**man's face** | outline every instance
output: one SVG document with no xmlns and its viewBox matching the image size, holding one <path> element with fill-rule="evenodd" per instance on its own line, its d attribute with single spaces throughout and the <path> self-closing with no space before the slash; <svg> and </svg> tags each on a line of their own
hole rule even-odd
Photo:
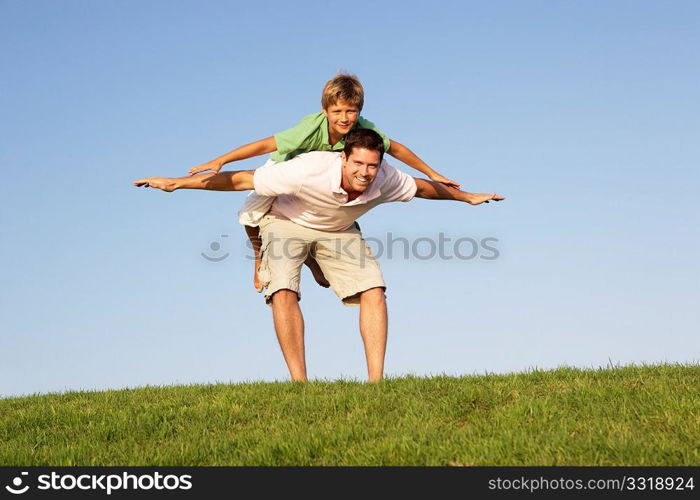
<svg viewBox="0 0 700 500">
<path fill-rule="evenodd" d="M 347 158 L 344 152 L 342 154 L 342 179 L 341 186 L 347 193 L 356 192 L 364 192 L 367 188 L 375 179 L 380 167 L 380 152 L 361 148 L 354 148 Z"/>
<path fill-rule="evenodd" d="M 329 126 L 329 135 L 334 139 L 338 140 L 346 135 L 353 127 L 356 123 L 359 117 L 359 109 L 355 106 L 341 99 L 336 103 L 323 110 L 324 115 L 327 117 Z"/>
</svg>

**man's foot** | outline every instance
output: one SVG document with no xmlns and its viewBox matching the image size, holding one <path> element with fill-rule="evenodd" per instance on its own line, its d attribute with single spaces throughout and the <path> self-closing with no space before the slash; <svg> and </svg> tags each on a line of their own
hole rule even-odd
<svg viewBox="0 0 700 500">
<path fill-rule="evenodd" d="M 314 258 L 309 255 L 306 260 L 305 263 L 310 270 L 315 280 L 321 287 L 328 288 L 330 287 L 330 284 L 323 273 L 318 263 Z"/>
</svg>

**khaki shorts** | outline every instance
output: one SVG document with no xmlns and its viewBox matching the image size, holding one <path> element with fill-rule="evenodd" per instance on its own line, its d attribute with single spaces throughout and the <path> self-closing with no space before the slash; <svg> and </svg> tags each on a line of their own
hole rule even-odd
<svg viewBox="0 0 700 500">
<path fill-rule="evenodd" d="M 359 294 L 372 288 L 379 287 L 386 288 L 379 265 L 356 224 L 343 231 L 331 232 L 308 228 L 278 216 L 269 214 L 264 216 L 260 223 L 260 234 L 262 241 L 259 277 L 265 287 L 265 298 L 268 305 L 273 294 L 282 289 L 292 290 L 301 298 L 299 283 L 301 267 L 309 254 L 316 259 L 333 290 L 346 306 L 359 305 Z"/>
</svg>

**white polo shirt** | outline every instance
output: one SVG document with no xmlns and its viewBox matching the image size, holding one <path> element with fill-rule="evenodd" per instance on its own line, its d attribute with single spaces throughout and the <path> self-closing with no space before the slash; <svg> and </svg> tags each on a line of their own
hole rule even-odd
<svg viewBox="0 0 700 500">
<path fill-rule="evenodd" d="M 286 162 L 265 165 L 254 172 L 254 188 L 258 195 L 276 198 L 270 210 L 271 214 L 280 216 L 306 227 L 327 231 L 342 231 L 351 226 L 355 220 L 379 204 L 397 201 L 409 201 L 414 197 L 417 187 L 414 178 L 398 170 L 383 160 L 374 180 L 359 197 L 348 203 L 348 193 L 341 187 L 342 171 L 342 162 L 340 153 L 315 151 L 299 155 Z"/>
</svg>

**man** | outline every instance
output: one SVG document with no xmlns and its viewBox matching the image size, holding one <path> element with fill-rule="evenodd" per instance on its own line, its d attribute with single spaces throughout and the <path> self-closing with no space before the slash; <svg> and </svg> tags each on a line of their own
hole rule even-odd
<svg viewBox="0 0 700 500">
<path fill-rule="evenodd" d="M 300 268 L 310 252 L 314 254 L 333 290 L 346 305 L 360 305 L 360 330 L 365 349 L 369 382 L 380 381 L 383 376 L 387 334 L 387 312 L 384 292 L 386 288 L 378 265 L 354 221 L 376 205 L 394 201 L 409 201 L 415 196 L 430 199 L 450 199 L 475 205 L 505 199 L 495 193 L 485 194 L 467 193 L 435 182 L 410 177 L 383 161 L 384 147 L 382 138 L 373 130 L 359 129 L 348 133 L 342 154 L 331 152 L 313 152 L 300 155 L 289 161 L 265 166 L 254 171 L 233 171 L 179 178 L 145 178 L 134 182 L 135 186 L 154 187 L 170 192 L 179 189 L 205 189 L 221 191 L 255 190 L 258 195 L 278 197 L 260 225 L 262 241 L 261 279 L 265 287 L 265 299 L 272 307 L 275 330 L 292 379 L 300 381 L 307 380 L 304 346 L 304 322 L 298 302 L 300 298 L 299 281 Z"/>
</svg>

